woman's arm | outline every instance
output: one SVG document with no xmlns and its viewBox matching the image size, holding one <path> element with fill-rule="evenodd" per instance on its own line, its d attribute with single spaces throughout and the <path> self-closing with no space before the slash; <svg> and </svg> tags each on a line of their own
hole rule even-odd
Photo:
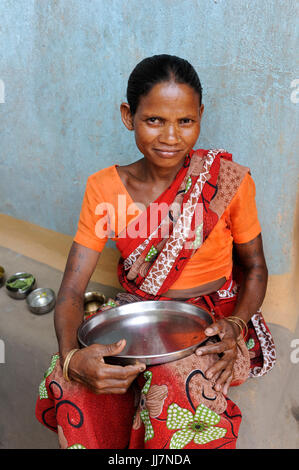
<svg viewBox="0 0 299 470">
<path fill-rule="evenodd" d="M 54 317 L 54 324 L 59 346 L 60 360 L 62 368 L 67 353 L 74 348 L 79 348 L 77 337 L 77 331 L 84 318 L 84 293 L 101 253 L 73 242 L 68 258 L 61 285 L 58 293 Z M 120 343 L 104 345 L 96 344 L 81 349 L 72 356 L 69 365 L 68 374 L 70 378 L 89 387 L 95 393 L 125 393 L 138 374 L 146 368 L 143 364 L 121 367 L 104 363 L 104 357 L 119 354 L 125 346 L 125 340 Z"/>
<path fill-rule="evenodd" d="M 232 315 L 241 318 L 247 323 L 251 317 L 261 306 L 266 292 L 268 273 L 264 255 L 261 235 L 247 243 L 241 244 L 235 244 L 236 255 L 243 271 L 243 277 L 236 305 Z M 238 326 L 224 319 L 220 319 L 205 331 L 208 336 L 213 336 L 218 334 L 221 340 L 220 342 L 198 348 L 196 352 L 199 355 L 214 353 L 222 354 L 222 357 L 207 371 L 206 375 L 210 378 L 218 376 L 215 386 L 216 390 L 222 390 L 226 394 L 232 379 L 233 366 L 237 356 L 237 341 L 240 331 Z"/>
<path fill-rule="evenodd" d="M 268 271 L 264 255 L 262 240 L 262 236 L 261 234 L 248 243 L 234 245 L 237 261 L 241 266 L 243 273 L 243 277 L 235 309 L 233 315 L 243 319 L 247 324 L 251 317 L 261 306 L 265 296 L 266 292 L 268 277 Z"/>
<path fill-rule="evenodd" d="M 73 242 L 68 257 L 65 270 L 57 298 L 56 306 L 54 314 L 54 324 L 59 346 L 59 351 L 61 363 L 63 363 L 66 355 L 71 349 L 78 348 L 77 331 L 84 318 L 84 295 L 86 288 L 100 256 L 100 253 Z"/>
</svg>

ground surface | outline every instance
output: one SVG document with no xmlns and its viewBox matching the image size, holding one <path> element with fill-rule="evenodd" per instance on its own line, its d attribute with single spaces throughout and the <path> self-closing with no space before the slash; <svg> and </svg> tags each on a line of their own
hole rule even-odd
<svg viewBox="0 0 299 470">
<path fill-rule="evenodd" d="M 35 418 L 35 404 L 38 393 L 38 387 L 48 366 L 51 354 L 57 351 L 57 346 L 53 323 L 53 312 L 40 316 L 33 315 L 28 309 L 25 300 L 16 300 L 9 297 L 4 287 L 0 287 L 0 338 L 5 342 L 5 363 L 0 363 L 0 401 L 1 405 L 0 422 L 0 449 L 58 449 L 56 434 L 43 427 Z M 299 324 L 295 332 L 274 324 L 269 324 L 276 344 L 278 357 L 276 366 L 269 374 L 261 378 L 251 379 L 240 387 L 230 389 L 229 397 L 241 408 L 243 416 L 238 442 L 238 449 L 290 449 L 299 448 L 299 361 L 299 352 L 291 357 L 292 348 L 291 344 L 293 340 L 299 338 Z M 22 271 L 30 272 L 36 276 L 39 287 L 51 287 L 57 294 L 63 274 L 57 270 L 8 249 L 0 247 L 0 265 L 5 267 L 7 275 Z M 97 283 L 90 283 L 89 288 L 96 288 L 105 294 L 114 296 L 117 290 Z"/>
</svg>

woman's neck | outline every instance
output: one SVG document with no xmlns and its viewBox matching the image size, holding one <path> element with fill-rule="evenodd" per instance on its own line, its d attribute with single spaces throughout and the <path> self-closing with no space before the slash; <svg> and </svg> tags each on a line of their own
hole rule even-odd
<svg viewBox="0 0 299 470">
<path fill-rule="evenodd" d="M 181 168 L 184 162 L 185 158 L 180 161 L 176 166 L 168 167 L 170 168 L 164 167 L 160 167 L 154 164 L 144 157 L 143 159 L 139 160 L 140 168 L 140 178 L 145 182 L 150 183 L 154 185 L 159 185 L 159 183 L 167 184 L 172 182 L 178 172 Z"/>
</svg>

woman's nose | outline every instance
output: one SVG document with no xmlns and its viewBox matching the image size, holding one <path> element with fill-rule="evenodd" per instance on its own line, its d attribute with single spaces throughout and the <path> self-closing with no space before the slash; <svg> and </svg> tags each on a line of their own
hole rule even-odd
<svg viewBox="0 0 299 470">
<path fill-rule="evenodd" d="M 174 145 L 180 141 L 180 138 L 178 130 L 177 131 L 176 126 L 172 125 L 164 125 L 163 130 L 160 135 L 160 142 L 163 143 L 170 145 Z"/>
</svg>

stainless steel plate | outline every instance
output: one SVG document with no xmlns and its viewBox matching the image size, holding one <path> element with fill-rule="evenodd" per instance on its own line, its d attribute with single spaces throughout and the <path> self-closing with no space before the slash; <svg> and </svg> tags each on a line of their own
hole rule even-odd
<svg viewBox="0 0 299 470">
<path fill-rule="evenodd" d="M 78 331 L 78 340 L 85 347 L 94 344 L 108 344 L 116 342 L 125 337 L 126 345 L 123 351 L 119 355 L 106 358 L 105 361 L 114 364 L 133 364 L 137 362 L 142 362 L 148 365 L 160 364 L 183 358 L 193 353 L 198 345 L 202 344 L 207 338 L 204 333 L 204 329 L 213 322 L 213 317 L 206 311 L 194 305 L 179 301 L 143 301 L 126 304 L 100 313 L 82 323 Z"/>
</svg>

